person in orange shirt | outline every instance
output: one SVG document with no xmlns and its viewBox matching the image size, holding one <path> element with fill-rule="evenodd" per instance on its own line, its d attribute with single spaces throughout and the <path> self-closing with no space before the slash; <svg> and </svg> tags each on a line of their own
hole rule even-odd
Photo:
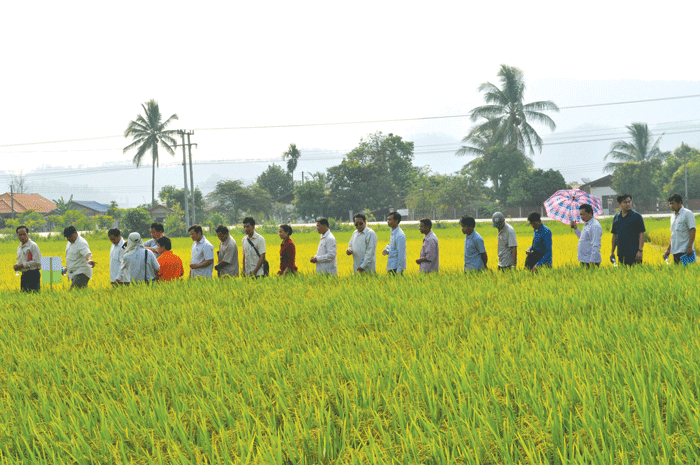
<svg viewBox="0 0 700 465">
<path fill-rule="evenodd" d="M 157 260 L 160 266 L 160 272 L 157 279 L 167 281 L 178 279 L 184 275 L 184 269 L 181 259 L 171 251 L 172 246 L 171 241 L 168 237 L 163 236 L 156 240 L 160 255 Z"/>
</svg>

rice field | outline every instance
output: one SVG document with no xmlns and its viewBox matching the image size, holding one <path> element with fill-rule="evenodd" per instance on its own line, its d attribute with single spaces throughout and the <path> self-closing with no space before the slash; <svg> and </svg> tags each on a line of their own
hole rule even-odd
<svg viewBox="0 0 700 465">
<path fill-rule="evenodd" d="M 13 270 L 15 244 L 0 244 L 2 268 L 0 295 L 0 463 L 257 463 L 261 464 L 370 463 L 483 464 L 522 463 L 694 463 L 700 458 L 699 380 L 700 350 L 697 269 L 663 265 L 661 245 L 646 244 L 645 266 L 625 269 L 604 264 L 598 271 L 575 267 L 576 236 L 566 227 L 554 227 L 554 269 L 531 273 L 461 273 L 463 236 L 458 228 L 435 229 L 441 244 L 441 274 L 420 276 L 415 263 L 422 239 L 417 230 L 408 230 L 409 272 L 404 276 L 351 277 L 351 257 L 339 255 L 340 278 L 314 276 L 310 262 L 319 236 L 314 232 L 294 234 L 301 275 L 267 279 L 188 280 L 148 287 L 110 288 L 107 269 L 109 242 L 90 241 L 97 266 L 89 290 L 70 293 L 60 285 L 34 296 L 19 295 Z M 476 229 L 485 237 L 490 268 L 495 267 L 496 229 L 479 224 Z M 526 225 L 517 225 L 521 267 L 533 233 Z M 64 242 L 39 243 L 44 255 L 63 256 Z M 273 270 L 277 265 L 278 237 L 267 235 L 267 246 Z M 648 227 L 650 236 L 662 244 L 668 219 Z M 190 239 L 177 239 L 174 250 L 188 264 Z M 341 252 L 351 233 L 336 233 Z M 380 249 L 388 242 L 389 232 L 378 231 Z M 609 233 L 603 241 L 603 257 L 609 254 Z M 380 255 L 378 269 L 387 261 Z"/>
</svg>

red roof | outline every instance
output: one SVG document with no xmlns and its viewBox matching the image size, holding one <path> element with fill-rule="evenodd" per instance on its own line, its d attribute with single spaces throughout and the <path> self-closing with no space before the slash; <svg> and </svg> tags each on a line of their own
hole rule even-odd
<svg viewBox="0 0 700 465">
<path fill-rule="evenodd" d="M 33 210 L 43 214 L 47 214 L 57 208 L 55 203 L 38 194 L 20 194 L 18 193 L 13 195 L 14 199 L 14 212 L 20 214 L 28 210 Z M 0 196 L 0 214 L 12 214 L 12 201 L 10 193 L 5 193 Z"/>
</svg>

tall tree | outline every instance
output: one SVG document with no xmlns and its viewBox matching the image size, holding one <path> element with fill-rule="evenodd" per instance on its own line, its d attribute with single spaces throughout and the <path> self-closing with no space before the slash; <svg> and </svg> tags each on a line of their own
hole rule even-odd
<svg viewBox="0 0 700 465">
<path fill-rule="evenodd" d="M 244 186 L 241 180 L 236 180 L 232 181 L 218 181 L 214 191 L 206 196 L 213 204 L 217 211 L 225 215 L 231 224 L 238 222 L 241 219 L 239 214 L 244 213 L 250 215 L 270 215 L 272 204 L 272 200 L 269 193 L 256 185 Z"/>
<path fill-rule="evenodd" d="M 164 202 L 167 207 L 172 209 L 176 205 L 178 205 L 181 211 L 184 211 L 185 205 L 185 194 L 184 189 L 179 189 L 172 185 L 166 185 L 161 188 L 158 196 L 161 201 Z M 205 215 L 205 204 L 202 192 L 198 187 L 196 187 L 194 196 L 195 202 L 195 213 L 197 218 L 203 218 Z M 189 196 L 191 196 L 192 192 L 189 192 Z"/>
<path fill-rule="evenodd" d="M 124 133 L 125 138 L 132 137 L 132 142 L 123 149 L 123 154 L 137 147 L 137 151 L 133 158 L 133 162 L 138 167 L 142 162 L 144 155 L 149 151 L 151 152 L 152 166 L 152 205 L 155 205 L 155 169 L 159 162 L 159 146 L 165 149 L 170 155 L 174 155 L 174 147 L 177 143 L 173 136 L 176 134 L 176 130 L 167 130 L 166 127 L 173 121 L 179 119 L 176 114 L 171 115 L 167 120 L 163 122 L 158 103 L 152 99 L 142 105 L 144 115 L 138 115 L 136 119 L 130 122 Z"/>
<path fill-rule="evenodd" d="M 294 143 L 289 145 L 288 150 L 283 153 L 283 159 L 287 160 L 287 170 L 292 177 L 295 170 L 297 166 L 299 158 L 301 157 L 301 153 L 298 149 Z"/>
<path fill-rule="evenodd" d="M 326 177 L 324 173 L 311 174 L 311 179 L 303 184 L 296 186 L 294 204 L 297 214 L 304 219 L 316 218 L 327 215 L 328 205 L 327 182 Z"/>
<path fill-rule="evenodd" d="M 262 173 L 258 176 L 256 181 L 257 185 L 268 192 L 274 201 L 281 201 L 278 199 L 292 192 L 294 188 L 291 175 L 283 170 L 279 165 L 272 164 Z"/>
<path fill-rule="evenodd" d="M 627 127 L 631 138 L 631 142 L 621 140 L 613 143 L 610 151 L 605 157 L 606 161 L 609 157 L 617 162 L 609 162 L 605 167 L 605 171 L 614 171 L 619 167 L 629 162 L 644 163 L 654 160 L 662 160 L 668 155 L 660 150 L 659 144 L 663 134 L 654 142 L 651 134 L 646 123 L 633 123 Z"/>
<path fill-rule="evenodd" d="M 665 184 L 664 188 L 666 197 L 674 193 L 679 193 L 685 197 L 685 191 L 686 177 L 688 182 L 688 195 L 698 195 L 696 190 L 691 189 L 691 184 L 697 183 L 689 169 L 686 176 L 686 163 L 689 167 L 691 162 L 700 163 L 700 150 L 692 147 L 682 142 L 681 145 L 674 150 L 672 154 L 665 158 L 662 169 L 661 178 L 662 184 Z"/>
<path fill-rule="evenodd" d="M 662 191 L 660 180 L 660 176 L 662 169 L 662 163 L 660 159 L 655 159 L 642 163 L 634 161 L 620 164 L 615 168 L 612 181 L 612 187 L 616 192 L 631 194 L 634 204 L 644 204 L 643 208 L 650 208 L 661 195 Z"/>
<path fill-rule="evenodd" d="M 540 209 L 545 201 L 558 190 L 566 189 L 566 183 L 562 174 L 557 170 L 550 169 L 546 171 L 539 169 L 529 169 L 512 180 L 510 187 L 510 191 L 507 203 L 513 206 L 520 206 L 532 209 Z"/>
<path fill-rule="evenodd" d="M 417 176 L 417 170 L 413 165 L 413 142 L 404 141 L 398 136 L 377 132 L 360 141 L 359 145 L 344 157 L 340 165 L 332 167 L 328 170 L 330 186 L 330 200 L 333 215 L 337 217 L 345 217 L 349 210 L 358 211 L 365 209 L 379 217 L 383 217 L 392 209 L 403 208 L 411 181 Z"/>
<path fill-rule="evenodd" d="M 512 146 L 506 146 L 498 143 L 485 149 L 483 155 L 464 166 L 463 171 L 468 172 L 473 175 L 476 179 L 486 180 L 490 180 L 492 184 L 491 192 L 492 192 L 491 198 L 497 200 L 502 203 L 506 202 L 510 194 L 510 188 L 512 180 L 532 167 L 533 163 L 529 157 L 524 156 L 520 150 Z"/>
<path fill-rule="evenodd" d="M 543 124 L 553 130 L 556 126 L 553 120 L 541 111 L 559 111 L 558 107 L 551 101 L 540 101 L 524 104 L 525 85 L 523 72 L 518 68 L 505 65 L 501 65 L 498 75 L 501 84 L 501 88 L 489 82 L 484 83 L 479 86 L 479 92 L 485 92 L 484 99 L 487 104 L 473 109 L 470 114 L 471 120 L 475 122 L 480 119 L 486 120 L 473 128 L 467 137 L 467 141 L 478 142 L 479 138 L 485 135 L 494 139 L 491 144 L 500 143 L 507 147 L 513 147 L 524 153 L 527 148 L 534 154 L 535 145 L 541 152 L 542 140 L 530 123 L 534 122 Z"/>
</svg>

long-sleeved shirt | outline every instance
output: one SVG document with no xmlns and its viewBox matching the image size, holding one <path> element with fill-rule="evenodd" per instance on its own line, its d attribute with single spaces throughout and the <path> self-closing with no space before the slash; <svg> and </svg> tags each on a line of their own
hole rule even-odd
<svg viewBox="0 0 700 465">
<path fill-rule="evenodd" d="M 431 230 L 424 236 L 423 243 L 420 254 L 420 258 L 424 258 L 428 260 L 420 263 L 419 272 L 423 273 L 438 272 L 439 270 L 439 244 L 438 239 L 434 232 Z"/>
<path fill-rule="evenodd" d="M 160 265 L 153 252 L 142 247 L 140 247 L 133 253 L 129 255 L 125 255 L 123 258 L 122 272 L 127 274 L 130 278 L 131 283 L 141 282 L 145 279 L 149 281 L 153 280 L 160 272 Z"/>
<path fill-rule="evenodd" d="M 464 271 L 475 270 L 479 270 L 483 269 L 485 265 L 481 255 L 486 252 L 483 238 L 475 230 L 472 233 L 465 236 L 464 255 Z"/>
<path fill-rule="evenodd" d="M 280 254 L 280 269 L 277 273 L 281 275 L 286 269 L 290 269 L 291 272 L 296 272 L 298 268 L 295 263 L 296 253 L 296 248 L 294 243 L 291 238 L 287 238 L 281 245 Z"/>
<path fill-rule="evenodd" d="M 385 249 L 388 253 L 387 268 L 388 271 L 392 270 L 396 270 L 396 273 L 402 273 L 406 268 L 406 264 L 407 260 L 406 255 L 406 237 L 400 226 L 398 226 L 391 231 L 390 242 Z"/>
<path fill-rule="evenodd" d="M 32 270 L 40 270 L 42 258 L 40 250 L 37 244 L 29 238 L 25 243 L 18 246 L 17 253 L 17 264 L 22 266 L 20 271 L 24 272 Z"/>
<path fill-rule="evenodd" d="M 316 264 L 316 272 L 321 274 L 326 273 L 333 275 L 337 275 L 337 243 L 335 237 L 328 229 L 320 238 L 316 256 L 317 263 Z"/>
<path fill-rule="evenodd" d="M 592 218 L 587 222 L 585 222 L 582 230 L 576 229 L 574 231 L 579 239 L 577 256 L 580 263 L 599 263 L 602 261 L 601 256 L 602 227 L 596 218 Z"/>
<path fill-rule="evenodd" d="M 125 252 L 123 246 L 125 242 L 123 238 L 121 238 L 117 245 L 112 244 L 110 250 L 110 280 L 113 284 L 117 279 L 121 282 L 126 283 L 130 281 L 129 277 L 128 270 L 122 268 L 124 254 Z"/>
<path fill-rule="evenodd" d="M 356 273 L 358 268 L 362 267 L 365 272 L 375 273 L 376 269 L 376 255 L 377 237 L 375 232 L 367 226 L 360 232 L 355 230 L 349 242 L 349 248 L 351 248 L 353 253 L 353 272 Z"/>
<path fill-rule="evenodd" d="M 539 229 L 535 230 L 532 243 L 531 250 L 543 255 L 539 262 L 534 266 L 552 265 L 552 237 L 551 230 L 542 224 Z"/>
</svg>

